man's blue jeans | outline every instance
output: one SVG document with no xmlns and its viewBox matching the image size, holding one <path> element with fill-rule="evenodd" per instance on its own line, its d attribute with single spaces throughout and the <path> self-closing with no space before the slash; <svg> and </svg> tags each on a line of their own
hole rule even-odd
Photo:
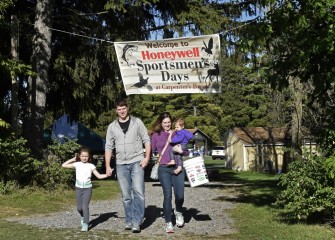
<svg viewBox="0 0 335 240">
<path fill-rule="evenodd" d="M 172 166 L 159 166 L 158 171 L 158 175 L 163 191 L 164 198 L 163 205 L 163 212 L 165 217 L 165 221 L 166 223 L 171 222 L 172 208 L 172 186 L 174 190 L 175 201 L 175 205 L 176 211 L 181 212 L 182 212 L 182 209 L 184 201 L 184 186 L 185 172 L 184 168 L 178 175 L 173 174 L 173 170 L 176 169 Z"/>
<path fill-rule="evenodd" d="M 122 195 L 122 199 L 125 213 L 125 223 L 128 224 L 140 225 L 144 219 L 145 203 L 145 198 L 144 191 L 145 193 L 144 175 L 144 171 L 141 167 L 139 161 L 134 163 L 128 164 L 116 164 L 117 177 L 118 181 L 121 191 Z"/>
</svg>

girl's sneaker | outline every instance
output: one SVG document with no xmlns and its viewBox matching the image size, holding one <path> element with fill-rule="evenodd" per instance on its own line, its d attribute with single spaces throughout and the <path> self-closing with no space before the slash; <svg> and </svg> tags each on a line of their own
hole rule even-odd
<svg viewBox="0 0 335 240">
<path fill-rule="evenodd" d="M 173 227 L 172 222 L 167 222 L 169 223 L 166 223 L 165 229 L 166 233 L 174 233 L 174 231 Z"/>
<path fill-rule="evenodd" d="M 81 226 L 82 227 L 84 223 L 84 218 L 82 216 L 80 220 Z"/>
<path fill-rule="evenodd" d="M 84 223 L 83 224 L 81 230 L 83 232 L 87 232 L 88 230 L 88 224 Z"/>
</svg>

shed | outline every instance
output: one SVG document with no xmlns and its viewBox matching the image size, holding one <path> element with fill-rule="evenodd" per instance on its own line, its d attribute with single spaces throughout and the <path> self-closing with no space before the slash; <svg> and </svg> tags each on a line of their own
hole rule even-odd
<svg viewBox="0 0 335 240">
<path fill-rule="evenodd" d="M 208 142 L 211 141 L 210 137 L 203 132 L 199 129 L 195 128 L 196 129 L 186 129 L 189 131 L 193 134 L 193 139 L 192 137 L 191 143 L 193 144 L 193 148 L 196 150 L 202 146 L 204 147 L 205 154 L 209 153 L 208 152 Z"/>
<path fill-rule="evenodd" d="M 237 127 L 229 130 L 224 136 L 224 141 L 226 148 L 226 167 L 230 169 L 251 170 L 262 170 L 272 166 L 274 170 L 281 171 L 284 167 L 285 162 L 289 157 L 288 152 L 285 151 L 285 147 L 289 147 L 291 144 L 291 130 L 287 128 L 256 127 L 244 128 Z M 304 150 L 313 153 L 317 153 L 317 145 L 310 134 L 305 130 L 303 141 Z"/>
<path fill-rule="evenodd" d="M 58 139 L 61 142 L 65 142 L 66 138 L 78 141 L 76 142 L 82 146 L 87 147 L 91 150 L 92 154 L 103 154 L 105 149 L 105 139 L 88 128 L 79 122 L 78 121 L 74 121 L 66 114 L 58 119 L 50 126 L 44 130 L 44 140 L 49 143 L 52 138 Z"/>
</svg>

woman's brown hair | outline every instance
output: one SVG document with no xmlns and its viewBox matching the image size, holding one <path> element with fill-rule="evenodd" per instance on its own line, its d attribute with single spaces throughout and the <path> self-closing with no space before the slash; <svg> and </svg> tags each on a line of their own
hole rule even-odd
<svg viewBox="0 0 335 240">
<path fill-rule="evenodd" d="M 165 112 L 161 113 L 154 124 L 152 128 L 151 134 L 155 133 L 155 132 L 159 134 L 162 130 L 162 123 L 164 119 L 169 118 L 171 121 L 172 123 L 172 118 L 169 112 Z"/>
</svg>

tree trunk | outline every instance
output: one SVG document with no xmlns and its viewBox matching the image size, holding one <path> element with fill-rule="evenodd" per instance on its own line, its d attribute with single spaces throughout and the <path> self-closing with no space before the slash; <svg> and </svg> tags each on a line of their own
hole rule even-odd
<svg viewBox="0 0 335 240">
<path fill-rule="evenodd" d="M 42 155 L 42 145 L 44 125 L 46 98 L 48 82 L 48 73 L 51 54 L 51 26 L 53 13 L 54 0 L 37 0 L 35 22 L 35 35 L 33 38 L 33 51 L 31 61 L 33 70 L 37 75 L 30 79 L 29 94 L 30 94 L 28 123 L 25 128 L 25 132 L 29 147 L 36 156 L 41 157 Z"/>
<path fill-rule="evenodd" d="M 296 78 L 290 78 L 289 82 L 290 86 L 290 90 L 293 97 L 292 123 L 291 126 L 292 141 L 293 159 L 299 158 L 302 156 L 301 143 L 302 113 L 303 113 L 302 108 L 303 95 L 302 90 L 302 83 Z"/>
<path fill-rule="evenodd" d="M 15 72 L 14 69 L 11 69 L 11 78 L 12 82 L 11 97 L 12 118 L 11 123 L 12 132 L 17 136 L 18 134 L 18 86 L 17 77 Z M 12 58 L 16 63 L 19 59 L 18 54 L 18 23 L 16 15 L 12 15 L 11 18 L 11 52 Z"/>
</svg>

